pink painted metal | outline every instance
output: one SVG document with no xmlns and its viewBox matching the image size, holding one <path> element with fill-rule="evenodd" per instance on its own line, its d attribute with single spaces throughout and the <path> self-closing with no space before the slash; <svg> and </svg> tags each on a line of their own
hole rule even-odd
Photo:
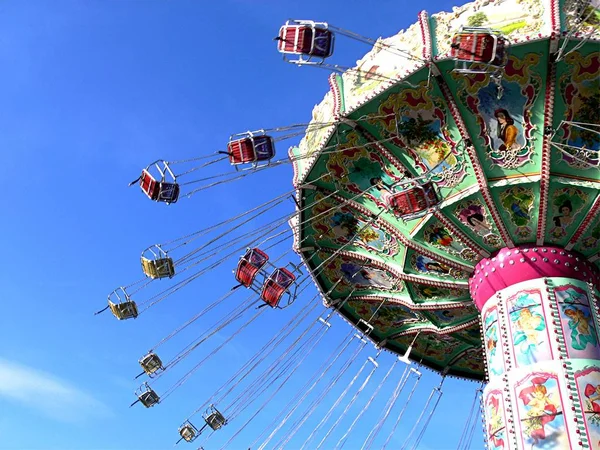
<svg viewBox="0 0 600 450">
<path fill-rule="evenodd" d="M 584 257 L 575 252 L 565 250 L 559 247 L 547 246 L 532 247 L 528 246 L 521 246 L 517 248 L 503 248 L 490 258 L 484 258 L 477 265 L 474 272 L 469 281 L 469 287 L 471 295 L 477 307 L 480 311 L 487 301 L 498 291 L 520 282 L 547 277 L 562 277 L 571 278 L 594 284 L 598 288 L 600 288 L 600 275 L 596 267 Z"/>
</svg>

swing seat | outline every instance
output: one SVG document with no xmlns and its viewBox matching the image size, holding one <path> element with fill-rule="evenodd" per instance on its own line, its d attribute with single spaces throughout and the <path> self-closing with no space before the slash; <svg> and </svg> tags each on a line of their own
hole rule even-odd
<svg viewBox="0 0 600 450">
<path fill-rule="evenodd" d="M 207 424 L 211 429 L 216 430 L 217 430 L 223 427 L 227 422 L 225 418 L 219 411 L 215 411 L 208 415 L 205 419 Z"/>
<path fill-rule="evenodd" d="M 153 279 L 170 278 L 174 276 L 175 272 L 174 264 L 172 258 L 168 257 L 153 259 L 149 259 L 143 256 L 142 255 L 141 262 L 142 268 L 145 275 Z"/>
<path fill-rule="evenodd" d="M 142 190 L 151 200 L 156 201 L 170 203 L 175 203 L 178 199 L 180 190 L 178 183 L 156 180 L 153 176 L 147 169 L 143 169 L 140 178 L 139 183 Z"/>
<path fill-rule="evenodd" d="M 249 163 L 253 163 L 261 161 L 267 161 L 273 158 L 275 154 L 274 139 L 266 135 L 257 135 L 257 136 L 250 134 L 249 136 L 229 142 L 227 150 L 230 162 L 233 165 Z"/>
<path fill-rule="evenodd" d="M 285 268 L 278 268 L 266 280 L 261 293 L 261 299 L 271 307 L 277 307 L 281 299 L 284 294 L 295 280 L 295 275 Z"/>
<path fill-rule="evenodd" d="M 474 62 L 487 64 L 495 66 L 501 66 L 503 62 L 506 48 L 506 40 L 498 34 L 495 34 L 488 29 L 466 28 L 453 36 L 451 48 L 451 57 L 459 61 L 466 62 Z"/>
<path fill-rule="evenodd" d="M 312 56 L 325 59 L 333 54 L 334 33 L 327 29 L 325 24 L 318 24 L 308 21 L 293 22 L 288 21 L 285 25 L 280 28 L 279 34 L 277 39 L 279 52 L 286 54 Z"/>
<path fill-rule="evenodd" d="M 251 248 L 253 249 L 248 249 L 245 255 L 241 257 L 236 270 L 235 275 L 236 280 L 245 287 L 251 286 L 256 276 L 260 270 L 267 262 L 269 258 L 267 254 L 257 248 Z"/>
<path fill-rule="evenodd" d="M 144 371 L 147 375 L 151 376 L 155 373 L 163 369 L 163 365 L 161 359 L 154 353 L 150 352 L 141 359 L 140 358 L 139 363 Z"/>
<path fill-rule="evenodd" d="M 415 216 L 425 211 L 429 208 L 440 203 L 432 182 L 429 182 L 422 185 L 411 188 L 395 194 L 389 197 L 389 206 L 394 213 L 402 217 Z"/>
<path fill-rule="evenodd" d="M 153 389 L 146 385 L 146 391 L 142 392 L 138 397 L 139 401 L 147 408 L 153 407 L 155 405 L 159 403 L 160 399 L 158 395 Z"/>
<path fill-rule="evenodd" d="M 138 311 L 137 306 L 135 302 L 130 300 L 115 303 L 109 300 L 108 302 L 111 311 L 116 318 L 120 320 L 123 320 L 131 318 L 136 318 L 138 315 Z"/>
<path fill-rule="evenodd" d="M 198 437 L 199 433 L 198 429 L 189 422 L 186 422 L 180 427 L 178 431 L 182 439 L 186 441 L 187 442 L 192 442 Z"/>
</svg>

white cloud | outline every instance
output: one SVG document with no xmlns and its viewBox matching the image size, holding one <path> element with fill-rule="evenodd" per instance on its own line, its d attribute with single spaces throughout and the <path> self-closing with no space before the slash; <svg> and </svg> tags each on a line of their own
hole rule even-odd
<svg viewBox="0 0 600 450">
<path fill-rule="evenodd" d="M 90 417 L 105 417 L 113 415 L 106 405 L 89 394 L 67 382 L 48 373 L 23 365 L 6 360 L 0 358 L 0 396 L 37 410 L 54 419 L 70 422 L 83 420 Z"/>
</svg>

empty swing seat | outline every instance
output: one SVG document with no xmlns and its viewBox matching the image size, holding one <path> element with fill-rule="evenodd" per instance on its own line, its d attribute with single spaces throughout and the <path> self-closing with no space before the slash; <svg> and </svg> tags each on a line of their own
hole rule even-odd
<svg viewBox="0 0 600 450">
<path fill-rule="evenodd" d="M 145 275 L 153 279 L 170 278 L 174 276 L 175 272 L 174 264 L 172 258 L 168 257 L 153 259 L 149 259 L 143 256 L 142 255 L 141 262 L 142 268 Z"/>
<path fill-rule="evenodd" d="M 428 182 L 421 186 L 414 187 L 395 194 L 389 197 L 389 206 L 394 213 L 402 217 L 407 216 L 413 216 L 418 214 L 439 203 L 437 195 L 432 182 Z"/>
<path fill-rule="evenodd" d="M 178 183 L 162 181 L 157 181 L 147 169 L 143 169 L 139 182 L 141 189 L 151 200 L 169 203 L 174 203 L 178 200 L 179 194 L 179 187 Z"/>
<path fill-rule="evenodd" d="M 227 424 L 227 420 L 225 418 L 216 408 L 212 407 L 211 412 L 206 415 L 205 418 L 206 423 L 211 429 L 216 430 L 220 429 L 223 426 Z"/>
<path fill-rule="evenodd" d="M 250 136 L 235 140 L 229 142 L 227 150 L 229 157 L 230 163 L 234 165 L 255 162 L 271 160 L 275 154 L 274 139 L 266 135 L 250 135 Z"/>
<path fill-rule="evenodd" d="M 471 30 L 464 30 L 454 35 L 451 47 L 451 57 L 459 61 L 483 63 L 498 66 L 503 64 L 506 45 L 506 40 L 501 36 L 491 33 L 487 30 L 469 29 Z"/>
<path fill-rule="evenodd" d="M 139 395 L 138 394 L 138 399 L 147 409 L 159 403 L 160 399 L 158 395 L 153 389 L 146 385 L 146 390 Z"/>
<path fill-rule="evenodd" d="M 326 58 L 332 55 L 333 49 L 334 36 L 332 32 L 326 28 L 320 27 L 315 24 L 309 23 L 288 23 L 280 28 L 279 34 L 277 39 L 279 52 L 287 54 L 294 54 L 310 56 L 314 56 L 320 58 Z"/>
<path fill-rule="evenodd" d="M 295 276 L 288 270 L 284 268 L 278 268 L 271 274 L 265 282 L 261 294 L 261 299 L 271 307 L 277 307 L 281 299 L 284 294 L 295 280 Z"/>
<path fill-rule="evenodd" d="M 150 376 L 162 369 L 163 369 L 163 365 L 161 359 L 154 353 L 150 352 L 141 359 L 140 358 L 139 363 L 146 374 Z"/>
<path fill-rule="evenodd" d="M 138 315 L 138 311 L 137 306 L 135 302 L 131 300 L 124 301 L 117 303 L 115 303 L 109 300 L 108 302 L 111 311 L 116 318 L 120 320 L 123 320 L 131 318 L 136 318 Z"/>
<path fill-rule="evenodd" d="M 190 422 L 187 422 L 181 426 L 178 431 L 181 437 L 181 438 L 187 442 L 192 442 L 198 437 L 199 433 L 197 428 L 193 426 Z"/>
<path fill-rule="evenodd" d="M 236 280 L 242 285 L 246 287 L 251 286 L 256 276 L 260 270 L 267 262 L 269 258 L 267 254 L 257 248 L 252 248 L 247 251 L 245 255 L 241 257 L 236 270 L 235 275 Z"/>
</svg>

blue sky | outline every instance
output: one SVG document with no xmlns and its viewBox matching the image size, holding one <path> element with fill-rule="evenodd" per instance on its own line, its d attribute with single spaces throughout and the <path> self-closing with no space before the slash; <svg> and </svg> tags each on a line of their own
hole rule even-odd
<svg viewBox="0 0 600 450">
<path fill-rule="evenodd" d="M 126 188 L 144 166 L 157 158 L 180 159 L 201 156 L 223 148 L 231 133 L 308 122 L 312 108 L 328 89 L 326 72 L 283 64 L 272 39 L 288 17 L 320 19 L 371 37 L 392 35 L 416 21 L 418 10 L 450 10 L 452 3 L 445 1 L 415 2 L 379 1 L 372 5 L 353 0 L 296 2 L 248 0 L 210 2 L 173 0 L 1 1 L 0 5 L 0 140 L 5 193 L 0 233 L 4 255 L 1 273 L 3 311 L 0 324 L 0 449 L 166 449 L 175 444 L 179 424 L 206 400 L 234 371 L 315 296 L 314 287 L 306 290 L 296 304 L 284 311 L 266 311 L 162 404 L 147 411 L 139 405 L 129 409 L 136 386 L 137 360 L 156 342 L 232 287 L 232 261 L 166 299 L 133 321 L 119 322 L 108 313 L 93 317 L 113 288 L 140 279 L 139 253 L 151 244 L 166 242 L 237 214 L 291 189 L 291 167 L 287 165 L 208 190 L 170 206 L 149 202 L 137 188 Z M 247 448 L 306 380 L 344 339 L 350 328 L 338 318 L 295 375 L 228 448 Z M 476 384 L 447 379 L 441 404 L 419 449 L 455 448 L 467 417 Z M 164 346 L 165 354 L 174 354 L 244 300 L 248 293 L 242 291 Z M 378 417 L 404 368 L 398 366 L 347 442 L 345 449 L 359 447 Z M 297 448 L 374 350 L 366 348 L 287 448 Z M 400 448 L 439 376 L 426 372 L 392 442 Z M 228 337 L 252 315 L 251 310 L 240 321 L 223 330 L 156 385 L 159 393 Z M 392 355 L 382 354 L 372 380 L 325 446 L 334 445 L 390 367 Z M 220 448 L 256 410 L 252 406 L 208 441 L 205 448 Z M 369 48 L 340 38 L 336 52 L 337 61 L 351 66 Z M 250 229 L 258 229 L 277 216 L 293 210 L 289 202 L 250 223 Z M 477 423 L 472 448 L 482 448 L 481 425 Z M 393 422 L 384 427 L 374 448 L 383 444 Z M 230 170 L 224 162 L 204 172 L 212 174 Z M 288 251 L 289 241 L 274 250 L 280 254 Z M 292 142 L 278 146 L 280 156 Z M 400 411 L 406 392 L 393 412 Z M 197 448 L 182 442 L 180 448 Z M 270 396 L 270 390 L 254 406 Z"/>
</svg>

